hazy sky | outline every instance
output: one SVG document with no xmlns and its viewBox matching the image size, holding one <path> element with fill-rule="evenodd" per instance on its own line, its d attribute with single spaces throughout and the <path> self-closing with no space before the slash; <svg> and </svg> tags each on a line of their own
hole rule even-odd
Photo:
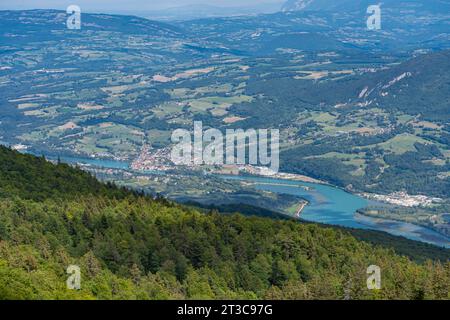
<svg viewBox="0 0 450 320">
<path fill-rule="evenodd" d="M 127 10 L 133 11 L 140 10 L 154 10 L 171 7 L 196 4 L 206 4 L 216 6 L 240 7 L 245 6 L 249 6 L 261 3 L 277 3 L 281 4 L 285 2 L 285 0 L 125 0 L 127 1 L 121 0 L 0 0 L 0 9 L 27 9 L 50 8 L 65 10 L 69 4 L 74 4 L 79 5 L 82 9 L 87 11 L 92 10 L 108 11 Z"/>
</svg>

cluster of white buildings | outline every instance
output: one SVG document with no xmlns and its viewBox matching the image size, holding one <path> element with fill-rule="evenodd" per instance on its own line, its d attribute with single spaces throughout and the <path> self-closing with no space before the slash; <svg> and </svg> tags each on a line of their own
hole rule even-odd
<svg viewBox="0 0 450 320">
<path fill-rule="evenodd" d="M 442 199 L 438 198 L 429 197 L 422 195 L 410 195 L 403 191 L 399 191 L 401 192 L 396 192 L 389 195 L 383 195 L 371 194 L 367 196 L 372 199 L 377 200 L 395 205 L 407 207 L 427 206 L 431 206 L 432 204 L 442 202 Z"/>
</svg>

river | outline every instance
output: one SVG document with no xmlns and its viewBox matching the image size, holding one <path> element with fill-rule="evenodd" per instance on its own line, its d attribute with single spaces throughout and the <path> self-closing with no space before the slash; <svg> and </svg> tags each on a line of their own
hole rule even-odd
<svg viewBox="0 0 450 320">
<path fill-rule="evenodd" d="M 357 214 L 356 211 L 369 205 L 373 202 L 335 187 L 319 184 L 280 179 L 275 179 L 263 177 L 237 176 L 224 176 L 224 178 L 249 182 L 253 184 L 256 189 L 299 196 L 309 201 L 309 203 L 301 214 L 301 218 L 308 221 L 354 228 L 380 230 L 395 235 L 418 241 L 429 243 L 442 247 L 450 248 L 450 239 L 430 229 L 420 226 L 408 223 L 383 219 L 378 219 Z M 83 163 L 107 168 L 120 169 L 128 169 L 130 164 L 126 162 L 85 158 L 61 157 L 61 161 L 72 163 Z"/>
<path fill-rule="evenodd" d="M 338 188 L 326 185 L 311 183 L 288 180 L 274 179 L 262 177 L 256 177 L 226 176 L 227 179 L 239 180 L 253 183 L 256 189 L 299 196 L 309 201 L 309 205 L 302 211 L 301 218 L 308 221 L 354 228 L 380 230 L 395 235 L 404 237 L 410 239 L 430 243 L 439 246 L 450 248 L 450 239 L 430 229 L 409 223 L 402 222 L 383 219 L 378 219 L 357 214 L 356 211 L 374 203 L 374 202 L 352 194 Z"/>
</svg>

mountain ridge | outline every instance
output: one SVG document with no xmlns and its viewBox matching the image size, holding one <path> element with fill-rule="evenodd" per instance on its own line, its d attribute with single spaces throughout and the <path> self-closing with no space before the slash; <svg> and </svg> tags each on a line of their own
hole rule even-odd
<svg viewBox="0 0 450 320">
<path fill-rule="evenodd" d="M 288 0 L 282 7 L 282 11 L 358 11 L 364 11 L 371 5 L 377 4 L 370 0 L 342 0 L 338 1 L 328 0 Z M 408 1 L 387 0 L 380 2 L 381 8 L 395 8 L 416 9 L 420 10 L 421 9 L 429 10 L 435 12 L 441 12 L 446 9 L 450 9 L 450 1 L 444 0 L 418 0 Z"/>
</svg>

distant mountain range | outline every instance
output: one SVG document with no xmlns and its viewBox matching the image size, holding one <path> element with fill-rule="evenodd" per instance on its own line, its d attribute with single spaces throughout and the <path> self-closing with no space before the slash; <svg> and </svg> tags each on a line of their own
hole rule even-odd
<svg viewBox="0 0 450 320">
<path fill-rule="evenodd" d="M 280 11 L 280 5 L 272 3 L 261 3 L 250 6 L 230 7 L 221 7 L 209 5 L 195 5 L 176 7 L 154 11 L 138 12 L 129 12 L 132 14 L 145 17 L 150 19 L 166 21 L 177 20 L 186 20 L 203 18 L 224 17 L 247 15 L 252 15 L 274 13 Z"/>
<path fill-rule="evenodd" d="M 378 4 L 378 2 L 372 0 L 342 0 L 338 1 L 330 0 L 289 0 L 282 6 L 282 11 L 297 11 L 301 10 L 322 11 L 335 11 L 339 10 L 346 11 L 352 11 L 366 9 L 369 5 Z M 445 12 L 444 10 L 450 11 L 450 1 L 446 0 L 410 0 L 406 1 L 402 0 L 385 0 L 379 2 L 382 7 L 399 8 L 404 8 L 404 10 L 424 10 L 438 12 Z"/>
<path fill-rule="evenodd" d="M 81 36 L 75 33 L 69 34 L 66 26 L 67 14 L 59 10 L 25 10 L 23 11 L 0 11 L 1 20 L 0 23 L 0 38 L 2 44 L 7 43 L 10 45 L 45 39 L 50 39 L 54 40 L 72 38 L 78 38 Z M 178 37 L 182 35 L 182 31 L 175 26 L 162 22 L 154 21 L 134 16 L 124 16 L 105 14 L 83 14 L 82 19 L 82 30 L 88 32 L 99 32 L 103 31 L 116 32 L 123 34 L 136 34 L 158 36 L 168 38 Z M 21 37 L 14 37 L 10 34 L 21 34 Z"/>
<path fill-rule="evenodd" d="M 218 6 L 206 4 L 199 4 L 179 6 L 150 10 L 146 9 L 142 10 L 117 10 L 119 9 L 98 11 L 99 10 L 88 11 L 92 13 L 102 13 L 124 15 L 132 15 L 158 21 L 184 21 L 196 19 L 243 16 L 275 13 L 281 11 L 281 5 L 278 3 L 266 3 L 262 2 L 257 4 L 238 6 Z"/>
<path fill-rule="evenodd" d="M 397 52 L 419 48 L 436 49 L 448 48 L 450 41 L 449 25 L 450 17 L 450 7 L 448 1 L 442 2 L 435 0 L 429 3 L 423 1 L 409 2 L 403 6 L 398 4 L 384 5 L 382 11 L 382 29 L 378 32 L 368 31 L 366 22 L 368 15 L 366 11 L 367 7 L 361 5 L 357 11 L 354 6 L 325 6 L 328 1 L 312 2 L 310 6 L 305 2 L 299 3 L 297 9 L 304 6 L 305 10 L 299 10 L 280 12 L 265 15 L 200 19 L 181 22 L 177 24 L 181 28 L 203 38 L 220 42 L 246 52 L 267 54 L 281 47 L 302 50 L 317 50 L 317 48 L 330 48 L 329 44 L 323 47 L 324 39 L 331 37 L 338 48 L 349 47 L 359 48 L 364 50 L 371 49 L 378 51 L 388 50 Z M 364 5 L 368 2 L 359 2 Z"/>
</svg>

